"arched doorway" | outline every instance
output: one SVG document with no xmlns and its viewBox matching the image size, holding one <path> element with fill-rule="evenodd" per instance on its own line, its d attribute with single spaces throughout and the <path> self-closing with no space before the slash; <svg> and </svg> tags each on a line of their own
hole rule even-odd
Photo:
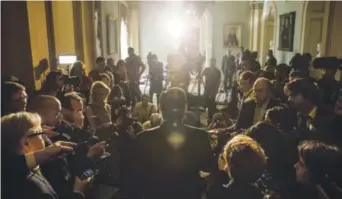
<svg viewBox="0 0 342 199">
<path fill-rule="evenodd" d="M 120 25 L 120 56 L 121 59 L 126 59 L 124 58 L 128 57 L 128 51 L 127 53 L 128 45 L 128 34 L 127 25 L 124 19 L 122 17 Z"/>
<path fill-rule="evenodd" d="M 303 8 L 303 28 L 301 38 L 302 43 L 301 44 L 301 51 L 305 53 L 310 53 L 314 57 L 318 54 L 317 46 L 319 43 L 320 49 L 319 55 L 324 56 L 326 52 L 327 37 L 328 27 L 328 22 L 330 7 L 330 1 L 305 1 Z"/>
<path fill-rule="evenodd" d="M 276 13 L 275 4 L 271 3 L 267 5 L 265 10 L 264 11 L 262 20 L 261 43 L 262 43 L 260 52 L 259 56 L 262 67 L 265 64 L 266 60 L 267 52 L 268 50 L 272 50 L 274 51 L 275 36 L 276 28 Z"/>
<path fill-rule="evenodd" d="M 303 26 L 301 37 L 301 53 L 310 53 L 313 58 L 327 55 L 326 54 L 326 50 L 328 34 L 328 29 L 330 5 L 330 1 L 305 1 L 303 8 L 303 20 L 302 22 Z M 320 79 L 324 73 L 323 70 L 311 68 L 310 71 L 310 76 L 315 79 Z"/>
</svg>

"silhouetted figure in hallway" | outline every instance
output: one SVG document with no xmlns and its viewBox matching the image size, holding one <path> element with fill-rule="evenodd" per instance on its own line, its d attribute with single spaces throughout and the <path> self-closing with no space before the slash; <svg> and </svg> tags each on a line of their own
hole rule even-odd
<svg viewBox="0 0 342 199">
<path fill-rule="evenodd" d="M 231 54 L 231 50 L 229 50 L 228 53 L 228 55 L 224 55 L 222 59 L 222 63 L 221 68 L 224 78 L 224 89 L 226 90 L 230 87 L 232 87 L 233 76 L 236 71 L 236 67 L 235 60 L 234 56 Z"/>
<path fill-rule="evenodd" d="M 163 87 L 163 78 L 164 80 L 163 73 L 163 63 L 159 62 L 156 54 L 153 54 L 149 57 L 148 57 L 150 84 L 150 100 L 152 103 L 154 93 L 156 93 L 157 97 L 157 104 L 159 104 L 159 97 L 162 91 Z"/>
<path fill-rule="evenodd" d="M 273 54 L 273 51 L 272 50 L 268 50 L 268 53 L 267 54 L 268 58 L 266 62 L 265 67 L 273 67 L 277 66 L 277 61 Z"/>
<path fill-rule="evenodd" d="M 140 78 L 143 73 L 145 69 L 145 66 L 142 61 L 140 56 L 136 55 L 134 51 L 134 48 L 130 47 L 129 49 L 128 47 L 128 53 L 129 57 L 126 58 L 126 67 L 129 80 L 129 85 L 131 93 L 132 107 L 134 107 L 137 101 L 141 101 L 141 92 L 139 87 L 140 79 Z"/>
<path fill-rule="evenodd" d="M 212 116 L 213 116 L 216 111 L 216 105 L 215 101 L 216 99 L 216 95 L 217 95 L 221 80 L 221 73 L 217 67 L 216 66 L 216 59 L 211 57 L 210 62 L 210 67 L 205 68 L 202 74 L 201 79 L 204 75 L 205 79 L 204 94 L 204 96 L 206 100 L 206 104 L 208 108 L 208 116 L 209 122 L 207 123 L 211 123 Z"/>
</svg>

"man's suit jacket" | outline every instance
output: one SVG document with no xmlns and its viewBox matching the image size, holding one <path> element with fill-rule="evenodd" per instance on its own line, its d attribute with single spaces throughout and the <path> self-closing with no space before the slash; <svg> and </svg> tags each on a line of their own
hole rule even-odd
<svg viewBox="0 0 342 199">
<path fill-rule="evenodd" d="M 337 144 L 335 139 L 333 140 L 335 132 L 337 129 L 334 128 L 334 116 L 332 112 L 330 112 L 330 110 L 323 106 L 319 106 L 318 108 L 317 106 L 316 114 L 313 120 L 308 123 L 310 123 L 309 130 L 311 132 L 308 139 L 315 139 L 324 141 L 333 144 Z"/>
<path fill-rule="evenodd" d="M 199 199 L 202 192 L 205 187 L 199 175 L 199 171 L 212 172 L 216 171 L 217 165 L 210 144 L 207 132 L 199 129 L 181 124 L 177 128 L 170 124 L 164 122 L 161 126 L 152 129 L 146 130 L 138 134 L 137 139 L 136 157 L 137 161 L 137 172 L 138 186 L 142 194 L 145 199 L 169 199 L 173 198 L 182 199 Z"/>
<path fill-rule="evenodd" d="M 57 199 L 58 197 L 56 193 L 49 183 L 45 178 L 45 177 L 35 171 L 33 171 L 28 175 L 23 187 L 24 191 L 19 194 L 23 196 L 23 198 L 31 199 Z"/>
<path fill-rule="evenodd" d="M 253 125 L 254 112 L 256 107 L 256 103 L 255 101 L 251 99 L 244 102 L 240 111 L 238 115 L 236 124 L 234 129 L 237 130 L 243 129 L 247 129 Z M 269 109 L 277 106 L 281 106 L 281 102 L 277 100 L 271 99 L 270 100 L 267 105 L 266 109 Z"/>
</svg>

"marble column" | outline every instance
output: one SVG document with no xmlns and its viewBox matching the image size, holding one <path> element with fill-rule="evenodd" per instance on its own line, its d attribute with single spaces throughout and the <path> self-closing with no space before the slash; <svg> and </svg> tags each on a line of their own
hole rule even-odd
<svg viewBox="0 0 342 199">
<path fill-rule="evenodd" d="M 139 17 L 140 13 L 139 6 L 139 2 L 129 2 L 128 21 L 129 39 L 128 37 L 129 46 L 133 47 L 134 48 L 136 53 L 139 54 L 140 54 L 140 48 L 139 29 L 140 29 L 139 24 Z"/>
<path fill-rule="evenodd" d="M 250 42 L 250 50 L 252 51 L 256 51 L 260 52 L 261 47 L 261 43 L 260 41 L 262 36 L 261 33 L 262 14 L 263 12 L 263 2 L 256 1 L 252 1 L 251 3 L 250 1 L 251 11 L 251 23 Z"/>
</svg>

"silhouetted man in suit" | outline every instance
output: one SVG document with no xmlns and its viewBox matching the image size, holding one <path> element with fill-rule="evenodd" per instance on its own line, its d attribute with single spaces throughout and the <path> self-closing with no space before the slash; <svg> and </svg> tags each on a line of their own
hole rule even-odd
<svg viewBox="0 0 342 199">
<path fill-rule="evenodd" d="M 205 187 L 205 185 L 199 174 L 200 171 L 211 172 L 215 171 L 217 167 L 210 145 L 208 135 L 205 131 L 189 126 L 182 124 L 182 118 L 187 108 L 185 92 L 179 88 L 171 88 L 161 94 L 160 101 L 160 109 L 164 120 L 161 126 L 141 132 L 137 137 L 137 141 L 136 160 L 138 185 L 141 195 L 144 199 L 200 199 Z"/>
<path fill-rule="evenodd" d="M 142 61 L 140 56 L 136 55 L 134 51 L 134 48 L 130 47 L 129 49 L 128 47 L 128 53 L 129 57 L 126 58 L 126 64 L 127 72 L 129 79 L 129 86 L 131 91 L 132 103 L 132 107 L 134 107 L 137 101 L 141 101 L 141 94 L 142 96 L 139 86 L 140 78 L 146 68 Z"/>
<path fill-rule="evenodd" d="M 215 101 L 218 90 L 220 85 L 221 79 L 221 73 L 217 67 L 216 66 L 216 59 L 211 57 L 210 62 L 210 67 L 205 68 L 202 74 L 202 78 L 204 75 L 205 79 L 205 83 L 204 96 L 205 96 L 208 109 L 208 117 L 210 122 L 209 123 L 211 122 L 212 117 L 216 111 L 216 105 Z"/>
<path fill-rule="evenodd" d="M 156 54 L 152 54 L 150 57 L 150 60 L 148 60 L 149 69 L 150 79 L 150 97 L 151 103 L 153 100 L 153 96 L 155 92 L 157 96 L 157 104 L 159 104 L 159 97 L 162 91 L 163 87 L 163 78 L 164 80 L 163 73 L 163 63 L 158 61 L 158 58 Z"/>
<path fill-rule="evenodd" d="M 291 105 L 298 113 L 298 124 L 297 129 L 301 129 L 300 139 L 318 139 L 323 141 L 332 142 L 336 142 L 331 138 L 334 132 L 332 120 L 333 116 L 332 112 L 327 109 L 322 103 L 322 99 L 320 97 L 318 88 L 312 80 L 308 79 L 301 79 L 301 78 L 292 81 L 285 86 L 288 91 L 289 98 L 288 99 Z"/>
<path fill-rule="evenodd" d="M 235 61 L 235 57 L 232 55 L 230 49 L 228 52 L 228 55 L 224 55 L 222 59 L 222 62 L 221 69 L 224 76 L 224 87 L 226 91 L 229 88 L 227 87 L 232 87 L 232 82 L 233 76 L 236 71 Z"/>
</svg>

